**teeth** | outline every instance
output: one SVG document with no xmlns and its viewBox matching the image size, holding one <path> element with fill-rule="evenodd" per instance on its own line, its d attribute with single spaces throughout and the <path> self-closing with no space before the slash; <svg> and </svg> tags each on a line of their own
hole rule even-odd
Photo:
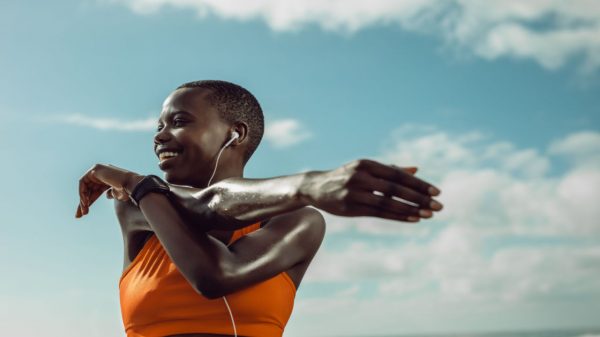
<svg viewBox="0 0 600 337">
<path fill-rule="evenodd" d="M 180 154 L 179 153 L 173 152 L 161 152 L 159 155 L 159 159 L 161 160 L 172 157 L 175 157 Z"/>
</svg>

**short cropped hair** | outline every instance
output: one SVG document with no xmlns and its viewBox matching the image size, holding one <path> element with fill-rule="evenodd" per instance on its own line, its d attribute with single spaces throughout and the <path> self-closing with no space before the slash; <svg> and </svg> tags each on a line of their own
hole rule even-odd
<svg viewBox="0 0 600 337">
<path fill-rule="evenodd" d="M 264 133 L 264 116 L 260 105 L 257 99 L 246 89 L 236 84 L 219 80 L 202 80 L 182 84 L 176 89 L 187 88 L 200 88 L 210 91 L 206 98 L 217 110 L 221 119 L 226 122 L 232 124 L 236 122 L 245 122 L 248 126 L 248 145 L 243 156 L 243 165 L 245 165 L 257 148 L 260 143 Z"/>
</svg>

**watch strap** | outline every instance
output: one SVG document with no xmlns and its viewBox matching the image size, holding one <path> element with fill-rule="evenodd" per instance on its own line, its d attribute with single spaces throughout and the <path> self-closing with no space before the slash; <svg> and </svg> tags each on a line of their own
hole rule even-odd
<svg viewBox="0 0 600 337">
<path fill-rule="evenodd" d="M 139 182 L 135 186 L 130 194 L 130 198 L 135 205 L 139 207 L 139 202 L 147 193 L 154 192 L 162 193 L 167 195 L 171 192 L 168 184 L 160 178 L 154 175 L 147 175 Z"/>
</svg>

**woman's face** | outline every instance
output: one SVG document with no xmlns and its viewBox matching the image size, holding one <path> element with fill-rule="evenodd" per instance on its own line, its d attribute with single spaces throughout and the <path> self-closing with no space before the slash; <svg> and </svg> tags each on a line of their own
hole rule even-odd
<svg viewBox="0 0 600 337">
<path fill-rule="evenodd" d="M 159 159 L 159 168 L 165 172 L 165 180 L 172 184 L 187 185 L 200 188 L 206 187 L 217 153 L 226 140 L 228 126 L 220 120 L 217 110 L 206 100 L 207 90 L 198 88 L 183 88 L 173 92 L 164 101 L 157 128 L 157 133 L 154 138 L 154 149 Z M 177 153 L 175 156 L 158 156 L 165 151 Z"/>
</svg>

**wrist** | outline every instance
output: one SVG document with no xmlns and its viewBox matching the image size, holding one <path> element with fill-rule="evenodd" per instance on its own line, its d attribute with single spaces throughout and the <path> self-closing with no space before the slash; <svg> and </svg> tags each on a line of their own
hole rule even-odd
<svg viewBox="0 0 600 337">
<path fill-rule="evenodd" d="M 312 192 L 314 188 L 316 181 L 315 177 L 318 175 L 319 171 L 306 171 L 308 172 L 301 173 L 301 177 L 299 185 L 297 187 L 295 195 L 296 199 L 303 205 L 301 206 L 307 206 L 312 205 L 313 201 L 313 196 Z"/>
<path fill-rule="evenodd" d="M 145 177 L 144 175 L 140 175 L 133 172 L 129 172 L 124 184 L 123 187 L 127 193 L 127 194 L 131 195 L 131 193 L 137 184 Z"/>
</svg>

